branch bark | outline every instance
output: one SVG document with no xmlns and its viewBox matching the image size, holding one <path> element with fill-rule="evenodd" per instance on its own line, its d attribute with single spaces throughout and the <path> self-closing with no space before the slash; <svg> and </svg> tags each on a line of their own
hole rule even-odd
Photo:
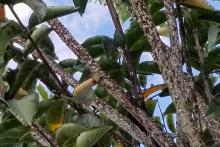
<svg viewBox="0 0 220 147">
<path fill-rule="evenodd" d="M 111 120 L 121 128 L 140 142 L 144 144 L 152 146 L 151 141 L 149 136 L 145 136 L 147 135 L 135 125 L 132 121 L 121 114 L 114 109 L 104 101 L 100 99 L 97 98 L 96 100 L 92 102 L 92 105 L 98 109 L 104 114 Z M 78 83 L 79 82 L 70 75 L 70 74 L 65 71 L 50 57 L 46 54 L 45 54 L 43 50 L 40 49 L 41 52 L 44 57 L 53 70 L 54 71 L 60 76 L 62 80 L 63 80 L 69 85 L 73 87 L 75 87 Z M 25 40 L 23 40 L 19 37 L 16 37 L 14 41 L 19 44 L 19 45 L 24 46 L 24 44 Z"/>
<path fill-rule="evenodd" d="M 100 82 L 116 100 L 118 100 L 125 109 L 144 127 L 146 132 L 149 133 L 149 136 L 152 137 L 155 142 L 160 146 L 168 147 L 169 146 L 175 146 L 175 144 L 172 139 L 162 132 L 162 131 L 159 127 L 151 118 L 147 116 L 146 112 L 141 109 L 137 106 L 134 105 L 129 99 L 129 97 L 117 83 L 116 81 L 112 80 L 108 74 L 101 70 L 101 68 L 97 62 L 92 59 L 92 58 L 85 50 L 75 39 L 71 34 L 57 19 L 54 19 L 49 21 L 49 23 L 54 31 L 55 31 L 64 43 L 72 50 L 82 63 L 86 65 L 86 66 L 91 72 L 95 72 L 100 74 L 101 79 Z"/>
<path fill-rule="evenodd" d="M 138 106 L 142 106 L 144 101 L 144 98 L 143 98 L 140 86 L 139 81 L 137 77 L 137 73 L 132 62 L 132 61 L 127 44 L 128 43 L 126 43 L 124 48 L 120 48 L 122 49 L 124 58 L 127 63 L 127 65 L 128 69 L 132 84 L 132 88 L 133 92 L 132 93 L 134 97 L 135 99 L 136 97 L 137 103 L 140 105 Z M 116 30 L 122 33 L 123 37 L 124 35 L 123 30 L 117 13 L 113 3 L 112 0 L 106 0 L 108 8 L 110 12 L 114 25 Z"/>
<path fill-rule="evenodd" d="M 218 122 L 214 118 L 206 118 L 207 106 L 199 92 L 195 92 L 196 96 L 197 103 L 195 104 L 199 109 L 200 122 L 202 126 L 198 128 L 198 124 L 195 125 L 193 119 L 190 108 L 188 110 L 189 102 L 193 97 L 192 93 L 195 85 L 192 76 L 187 74 L 182 71 L 182 55 L 178 45 L 177 37 L 178 35 L 175 25 L 175 17 L 172 4 L 172 1 L 168 0 L 164 0 L 164 4 L 167 10 L 167 16 L 171 34 L 171 48 L 169 48 L 162 43 L 158 34 L 155 24 L 154 24 L 148 8 L 143 0 L 130 0 L 132 7 L 133 14 L 135 18 L 143 30 L 145 35 L 148 39 L 152 47 L 152 53 L 155 60 L 158 64 L 162 73 L 164 79 L 167 84 L 169 89 L 171 93 L 172 98 L 177 110 L 177 122 L 179 126 L 183 129 L 184 135 L 191 146 L 205 146 L 205 145 L 201 137 L 201 131 L 207 127 L 216 141 L 219 136 L 220 130 Z M 217 130 L 214 130 L 214 127 L 211 127 L 211 124 L 215 126 Z"/>
</svg>

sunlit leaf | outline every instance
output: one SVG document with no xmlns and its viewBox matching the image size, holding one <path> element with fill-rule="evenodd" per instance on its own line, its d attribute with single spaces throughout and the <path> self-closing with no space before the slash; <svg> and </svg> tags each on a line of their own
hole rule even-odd
<svg viewBox="0 0 220 147">
<path fill-rule="evenodd" d="M 106 127 L 101 127 L 92 129 L 87 131 L 82 132 L 78 138 L 77 136 L 77 143 L 76 143 L 78 147 L 91 147 L 102 137 L 110 131 L 113 127 L 111 126 L 104 126 Z"/>
<path fill-rule="evenodd" d="M 167 125 L 170 131 L 174 133 L 176 132 L 175 126 L 174 117 L 172 113 L 170 113 L 166 115 L 166 119 Z"/>
<path fill-rule="evenodd" d="M 58 129 L 62 126 L 64 114 L 64 111 L 66 107 L 66 100 L 59 100 L 55 102 L 54 101 L 53 105 L 50 106 L 47 112 L 47 116 L 46 114 L 47 118 L 45 119 L 47 119 L 47 123 L 52 132 L 55 133 L 57 130 Z"/>
<path fill-rule="evenodd" d="M 150 95 L 155 92 L 161 90 L 162 90 L 167 87 L 166 84 L 159 84 L 161 85 L 156 85 L 149 88 L 143 91 L 143 96 L 145 100 L 146 101 L 149 96 Z"/>
<path fill-rule="evenodd" d="M 31 95 L 26 96 L 21 99 L 17 100 L 16 99 L 10 100 L 7 102 L 12 110 L 13 110 L 20 116 L 21 116 L 26 123 L 31 124 L 33 118 L 37 111 L 39 102 L 37 94 L 29 94 Z"/>
</svg>

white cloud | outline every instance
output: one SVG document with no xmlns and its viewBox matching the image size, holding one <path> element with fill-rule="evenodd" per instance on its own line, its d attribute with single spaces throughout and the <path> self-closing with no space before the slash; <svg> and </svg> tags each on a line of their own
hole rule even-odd
<svg viewBox="0 0 220 147">
<path fill-rule="evenodd" d="M 76 39 L 77 41 L 82 42 L 89 37 L 94 36 L 98 34 L 102 31 L 100 28 L 103 28 L 112 21 L 110 15 L 106 6 L 101 6 L 98 4 L 92 3 L 88 3 L 86 10 L 82 17 L 77 13 L 71 14 L 67 16 L 60 18 L 61 22 L 67 27 Z M 51 33 L 51 37 L 53 41 L 56 48 L 56 52 L 60 59 L 61 60 L 68 58 L 76 58 L 76 57 L 66 46 L 59 38 L 55 33 Z M 27 5 L 20 3 L 22 4 L 17 4 L 14 8 L 20 18 L 25 25 L 29 24 L 28 23 L 28 20 L 32 12 L 32 11 Z M 73 5 L 72 0 L 68 0 L 64 2 L 48 0 L 45 0 L 46 4 L 51 6 L 58 5 Z M 6 14 L 9 19 L 16 19 L 10 11 L 8 7 L 6 7 Z M 111 28 L 105 28 L 108 29 L 112 29 L 113 32 L 113 27 Z"/>
<path fill-rule="evenodd" d="M 28 20 L 30 16 L 33 11 L 26 5 L 22 3 L 20 3 L 16 5 L 15 4 L 14 9 L 15 11 L 23 23 L 26 25 L 28 24 Z M 15 21 L 15 17 L 14 16 L 8 7 L 7 5 L 6 8 L 6 15 L 8 19 L 14 19 Z"/>
</svg>

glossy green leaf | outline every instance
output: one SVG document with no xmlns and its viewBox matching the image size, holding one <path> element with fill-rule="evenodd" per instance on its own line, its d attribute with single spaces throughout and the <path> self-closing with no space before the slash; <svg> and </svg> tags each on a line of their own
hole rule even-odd
<svg viewBox="0 0 220 147">
<path fill-rule="evenodd" d="M 21 88 L 30 75 L 33 74 L 32 72 L 39 63 L 33 60 L 27 60 L 25 61 L 21 64 L 19 65 L 17 74 L 16 75 L 15 80 L 10 90 L 10 92 L 9 97 L 13 97 L 16 92 L 17 92 L 19 88 Z M 29 81 L 32 79 L 29 78 L 28 82 L 32 82 L 35 80 L 33 78 L 32 81 Z M 36 79 L 36 76 L 35 77 Z"/>
<path fill-rule="evenodd" d="M 35 17 L 39 20 L 38 21 L 42 22 L 40 21 L 44 20 L 45 17 L 47 12 L 47 7 L 46 3 L 42 0 L 21 0 L 21 1 L 29 6 L 34 12 L 37 17 Z"/>
<path fill-rule="evenodd" d="M 40 84 L 37 86 L 37 90 L 43 99 L 46 100 L 48 99 L 48 94 L 44 87 Z"/>
<path fill-rule="evenodd" d="M 70 123 L 66 124 L 65 124 L 59 129 L 58 130 L 56 133 L 56 138 L 60 146 L 61 145 L 62 145 L 67 141 L 72 138 L 74 139 L 74 138 L 76 139 L 82 132 L 87 130 L 86 128 L 76 124 Z"/>
<path fill-rule="evenodd" d="M 219 37 L 220 29 L 220 25 L 218 24 L 214 24 L 210 26 L 208 33 L 208 47 L 209 51 L 212 49 L 216 42 L 218 37 Z"/>
<path fill-rule="evenodd" d="M 127 4 L 126 5 L 125 1 L 121 0 L 114 0 L 113 3 L 114 1 L 116 11 L 117 11 L 119 17 L 121 22 L 124 23 L 130 16 Z"/>
<path fill-rule="evenodd" d="M 35 30 L 34 31 L 31 36 L 35 42 L 35 43 L 39 43 L 40 42 L 45 38 L 48 36 L 51 31 L 51 29 L 47 26 L 46 25 L 42 25 L 41 27 Z M 33 46 L 30 40 L 27 40 L 26 45 L 25 43 L 24 51 L 23 51 L 26 56 L 34 50 Z"/>
<path fill-rule="evenodd" d="M 137 69 L 137 73 L 140 74 L 150 74 L 155 73 L 156 74 L 160 74 L 160 71 L 158 66 L 155 62 L 151 61 L 143 61 L 145 62 L 141 62 L 138 66 Z"/>
<path fill-rule="evenodd" d="M 172 113 L 170 113 L 166 115 L 166 122 L 169 129 L 172 133 L 175 133 L 176 131 L 174 119 L 174 117 Z"/>
<path fill-rule="evenodd" d="M 145 108 L 148 114 L 148 115 L 152 117 L 154 113 L 156 107 L 157 101 L 158 100 L 147 100 L 145 103 Z"/>
<path fill-rule="evenodd" d="M 82 132 L 78 138 L 77 136 L 77 143 L 76 143 L 78 147 L 91 147 L 100 139 L 106 134 L 114 127 L 110 126 L 104 126 L 106 127 L 101 127 L 92 129 L 87 131 Z"/>
<path fill-rule="evenodd" d="M 29 24 L 29 28 L 31 28 L 45 21 L 55 18 L 64 16 L 75 12 L 79 10 L 78 9 L 77 7 L 69 6 L 48 6 L 46 10 L 46 14 L 44 18 L 40 20 L 41 19 L 37 19 L 37 17 L 38 17 L 36 13 L 32 13 L 31 17 L 30 15 Z"/>
<path fill-rule="evenodd" d="M 120 47 L 124 48 L 125 44 L 125 37 L 123 33 L 124 32 L 121 32 L 117 30 L 115 30 L 114 37 L 113 42 L 114 40 L 114 44 L 116 47 Z"/>
<path fill-rule="evenodd" d="M 85 11 L 88 1 L 89 0 L 73 0 L 73 4 L 74 2 L 75 7 L 79 7 L 79 8 L 78 12 L 80 13 L 81 17 Z"/>
<path fill-rule="evenodd" d="M 166 115 L 172 113 L 170 114 L 175 113 L 176 113 L 176 109 L 174 104 L 172 103 L 168 105 L 164 113 L 164 115 Z"/>
<path fill-rule="evenodd" d="M 33 118 L 37 111 L 39 102 L 37 94 L 31 94 L 27 96 L 26 96 L 21 99 L 17 100 L 17 99 L 10 100 L 7 102 L 12 110 L 13 110 L 20 116 L 21 116 L 26 123 L 31 124 Z"/>
<path fill-rule="evenodd" d="M 1 37 L 0 46 L 0 68 L 4 65 L 5 61 L 4 62 L 4 57 L 6 49 L 7 46 L 11 39 L 17 35 L 22 32 L 19 25 L 14 21 L 6 21 L 8 22 L 4 22 L 0 23 L 0 39 Z"/>
<path fill-rule="evenodd" d="M 63 122 L 64 112 L 66 108 L 66 100 L 65 100 L 61 99 L 63 100 L 58 100 L 53 103 L 54 104 L 50 106 L 47 112 L 46 117 L 47 123 L 52 131 L 55 132 L 56 132 L 57 129 L 60 128 Z"/>
</svg>

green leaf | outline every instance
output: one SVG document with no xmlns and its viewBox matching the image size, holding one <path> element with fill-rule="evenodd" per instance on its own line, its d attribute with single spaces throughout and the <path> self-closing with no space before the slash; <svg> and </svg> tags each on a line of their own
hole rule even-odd
<svg viewBox="0 0 220 147">
<path fill-rule="evenodd" d="M 19 65 L 17 74 L 16 75 L 15 80 L 10 90 L 10 92 L 9 97 L 13 97 L 16 92 L 17 92 L 19 88 L 21 88 L 25 81 L 29 76 L 30 74 L 34 74 L 32 72 L 34 69 L 39 63 L 33 60 L 27 60 L 23 62 L 23 63 Z M 33 81 L 35 79 L 32 79 L 32 83 Z M 30 81 L 30 78 L 29 79 Z"/>
<path fill-rule="evenodd" d="M 31 140 L 26 138 L 24 139 L 20 138 L 28 132 L 28 129 L 21 125 L 17 120 L 13 119 L 8 119 L 10 120 L 5 120 L 0 123 L 0 146 L 3 147 L 12 147 L 17 143 L 19 142 L 22 143 L 30 141 Z"/>
<path fill-rule="evenodd" d="M 7 101 L 7 102 L 12 110 L 13 110 L 20 116 L 21 116 L 26 123 L 31 124 L 33 118 L 37 111 L 39 102 L 37 94 L 31 94 L 27 96 L 26 96 L 19 100 L 15 99 Z"/>
<path fill-rule="evenodd" d="M 167 125 L 169 129 L 172 133 L 175 133 L 176 131 L 175 125 L 174 118 L 172 113 L 170 113 L 166 115 L 166 119 Z"/>
<path fill-rule="evenodd" d="M 163 128 L 163 126 L 160 119 L 160 116 L 153 116 L 153 120 L 158 124 L 161 129 Z"/>
<path fill-rule="evenodd" d="M 75 7 L 79 7 L 79 8 L 78 12 L 80 13 L 81 17 L 85 11 L 88 1 L 89 0 L 73 0 L 73 4 L 74 2 Z"/>
<path fill-rule="evenodd" d="M 144 75 L 139 74 L 138 76 L 141 87 L 146 88 L 147 81 L 147 77 L 148 76 Z"/>
<path fill-rule="evenodd" d="M 137 68 L 137 73 L 140 74 L 150 74 L 155 73 L 156 74 L 160 74 L 160 71 L 158 66 L 156 62 L 150 61 L 145 61 L 141 63 L 140 63 Z"/>
<path fill-rule="evenodd" d="M 82 132 L 87 130 L 86 128 L 76 124 L 70 123 L 66 124 L 64 124 L 61 128 L 57 130 L 56 134 L 56 138 L 59 144 L 59 145 L 63 145 L 65 141 L 69 141 L 68 140 L 73 138 L 73 139 L 75 138 L 76 139 Z"/>
<path fill-rule="evenodd" d="M 216 42 L 219 35 L 220 29 L 220 25 L 218 24 L 214 24 L 210 26 L 208 33 L 208 50 L 210 51 L 212 49 Z"/>
<path fill-rule="evenodd" d="M 53 103 L 57 102 L 55 101 L 50 99 L 48 100 L 44 100 L 39 103 L 39 106 L 37 111 L 34 117 L 34 118 L 38 118 L 43 115 L 43 114 L 47 112 L 51 105 L 53 105 Z"/>
<path fill-rule="evenodd" d="M 102 41 L 105 39 L 111 39 L 112 40 L 110 37 L 102 35 L 98 36 L 91 37 L 85 40 L 81 45 L 85 48 L 92 45 L 98 44 L 102 44 Z"/>
<path fill-rule="evenodd" d="M 161 97 L 165 97 L 170 95 L 168 88 L 166 88 L 158 95 Z"/>
<path fill-rule="evenodd" d="M 31 17 L 30 15 L 29 24 L 29 28 L 31 28 L 45 21 L 55 18 L 64 16 L 75 12 L 78 11 L 79 8 L 71 6 L 49 6 L 51 7 L 47 7 L 46 12 L 46 13 L 45 17 L 41 20 L 37 19 L 37 17 L 38 17 L 36 13 L 32 13 Z"/>
<path fill-rule="evenodd" d="M 62 99 L 63 100 L 58 100 L 53 103 L 54 104 L 50 106 L 47 112 L 46 117 L 47 123 L 49 126 L 49 128 L 53 131 L 51 132 L 56 132 L 57 129 L 60 128 L 63 122 L 65 107 L 66 109 L 66 100 Z"/>
<path fill-rule="evenodd" d="M 51 28 L 47 27 L 49 26 L 43 25 L 41 27 L 35 30 L 34 31 L 31 36 L 35 42 L 35 43 L 39 43 L 40 42 L 48 36 L 51 31 Z M 30 40 L 28 39 L 25 45 L 24 50 L 24 55 L 26 55 L 26 56 L 34 50 L 33 46 Z"/>
<path fill-rule="evenodd" d="M 77 136 L 77 143 L 76 143 L 78 147 L 91 147 L 100 139 L 106 134 L 114 127 L 111 126 L 106 126 L 104 127 L 96 128 L 86 131 L 82 132 L 78 138 Z"/>
<path fill-rule="evenodd" d="M 156 107 L 157 101 L 158 100 L 147 100 L 145 103 L 145 108 L 147 112 L 148 115 L 152 117 L 154 113 Z"/>
<path fill-rule="evenodd" d="M 124 48 L 125 44 L 125 37 L 123 33 L 124 32 L 121 32 L 117 30 L 115 30 L 114 37 L 113 42 L 114 40 L 114 44 L 116 47 L 120 47 Z"/>
<path fill-rule="evenodd" d="M 94 115 L 90 114 L 84 114 L 80 116 L 77 118 L 77 124 L 82 125 L 80 126 L 90 127 L 88 128 L 96 127 L 104 125 L 104 123 L 101 119 Z"/>
<path fill-rule="evenodd" d="M 172 103 L 168 105 L 164 113 L 164 115 L 171 114 L 169 113 L 173 114 L 171 113 L 176 113 L 176 109 L 174 103 Z"/>
<path fill-rule="evenodd" d="M 124 0 L 115 0 L 113 1 L 115 5 L 115 7 L 121 22 L 124 23 L 130 16 L 129 12 L 128 7 L 125 2 L 122 1 Z"/>
<path fill-rule="evenodd" d="M 43 19 L 44 20 L 45 17 L 47 12 L 47 7 L 46 3 L 42 0 L 21 0 L 21 1 L 29 6 L 34 12 L 37 17 L 36 17 L 40 23 Z"/>
<path fill-rule="evenodd" d="M 66 59 L 64 60 L 59 62 L 59 65 L 66 71 L 70 73 L 74 73 L 78 71 L 83 71 L 84 69 L 83 65 L 80 63 L 78 59 Z"/>
<path fill-rule="evenodd" d="M 215 113 L 219 113 L 220 111 L 220 104 L 218 102 L 214 101 L 209 104 L 207 115 L 208 114 L 209 115 Z"/>
<path fill-rule="evenodd" d="M 48 99 L 48 94 L 45 89 L 40 83 L 37 87 L 37 90 L 40 94 L 43 99 L 46 100 Z"/>
<path fill-rule="evenodd" d="M 4 57 L 6 49 L 7 46 L 11 39 L 17 35 L 22 32 L 19 25 L 14 21 L 6 21 L 8 22 L 4 22 L 0 23 L 0 39 L 1 37 L 0 46 L 0 68 L 5 64 Z"/>
</svg>

